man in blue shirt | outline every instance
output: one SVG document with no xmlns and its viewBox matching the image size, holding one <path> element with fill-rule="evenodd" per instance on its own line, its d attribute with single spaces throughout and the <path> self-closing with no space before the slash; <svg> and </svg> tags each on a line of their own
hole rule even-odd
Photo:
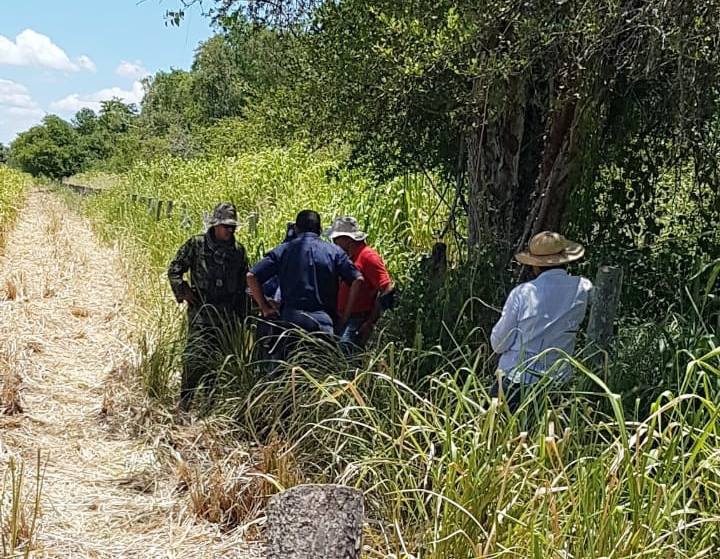
<svg viewBox="0 0 720 559">
<path fill-rule="evenodd" d="M 278 312 L 263 293 L 262 284 L 276 274 L 282 298 L 279 316 L 281 321 L 311 332 L 322 332 L 330 334 L 342 327 L 347 321 L 352 304 L 347 305 L 345 312 L 338 317 L 337 302 L 339 282 L 343 281 L 351 286 L 349 297 L 352 302 L 356 300 L 363 278 L 342 249 L 320 239 L 321 225 L 319 213 L 311 210 L 303 210 L 298 215 L 295 222 L 296 238 L 273 249 L 247 273 L 247 282 L 252 296 L 259 306 L 264 317 L 268 319 L 278 318 Z"/>
</svg>

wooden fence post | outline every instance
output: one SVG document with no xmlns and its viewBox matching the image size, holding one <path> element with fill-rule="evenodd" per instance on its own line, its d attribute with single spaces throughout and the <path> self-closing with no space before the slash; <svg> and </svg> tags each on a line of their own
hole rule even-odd
<svg viewBox="0 0 720 559">
<path fill-rule="evenodd" d="M 182 204 L 182 212 L 183 218 L 182 216 L 181 226 L 186 229 L 188 229 L 192 227 L 192 220 L 189 214 L 188 209 L 186 204 Z"/>
<path fill-rule="evenodd" d="M 258 216 L 257 212 L 252 212 L 249 216 L 249 224 L 248 231 L 249 229 L 249 234 L 254 237 L 256 235 L 257 231 L 258 220 Z"/>
<path fill-rule="evenodd" d="M 170 218 L 172 214 L 174 205 L 174 201 L 169 199 L 166 203 L 166 217 Z"/>
<path fill-rule="evenodd" d="M 447 270 L 447 244 L 440 242 L 436 242 L 432 248 L 431 256 L 426 257 L 425 266 L 425 271 L 428 275 L 431 285 L 436 289 L 441 287 L 444 283 Z"/>
<path fill-rule="evenodd" d="M 623 273 L 621 267 L 602 265 L 598 270 L 591 294 L 591 308 L 587 331 L 588 340 L 592 350 L 610 351 L 612 343 L 614 321 L 621 291 Z M 596 361 L 601 362 L 602 358 Z"/>
<path fill-rule="evenodd" d="M 301 485 L 274 496 L 270 500 L 267 509 L 267 559 L 359 559 L 361 554 L 362 530 L 364 515 L 363 496 L 361 492 L 349 487 L 338 485 Z"/>
<path fill-rule="evenodd" d="M 155 214 L 155 218 L 158 222 L 161 218 L 161 213 L 163 201 L 158 199 Z"/>
</svg>

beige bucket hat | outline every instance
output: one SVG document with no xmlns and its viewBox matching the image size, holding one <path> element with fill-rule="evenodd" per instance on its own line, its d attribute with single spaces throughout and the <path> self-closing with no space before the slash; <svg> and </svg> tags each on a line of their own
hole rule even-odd
<svg viewBox="0 0 720 559">
<path fill-rule="evenodd" d="M 578 260 L 583 257 L 585 250 L 581 244 L 568 240 L 559 233 L 548 231 L 544 231 L 533 236 L 529 243 L 528 250 L 519 253 L 515 255 L 515 259 L 520 263 L 531 266 L 544 267 L 548 267 L 566 264 Z"/>
<path fill-rule="evenodd" d="M 353 216 L 343 216 L 335 219 L 331 227 L 325 230 L 324 234 L 332 240 L 342 236 L 346 236 L 356 241 L 364 241 L 368 235 L 361 230 L 357 221 Z"/>
</svg>

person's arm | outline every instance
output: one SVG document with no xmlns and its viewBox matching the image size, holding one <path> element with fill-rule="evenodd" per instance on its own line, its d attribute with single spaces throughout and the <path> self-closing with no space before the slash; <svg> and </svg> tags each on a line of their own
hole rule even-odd
<svg viewBox="0 0 720 559">
<path fill-rule="evenodd" d="M 344 251 L 338 249 L 337 253 L 337 269 L 341 280 L 350 285 L 347 302 L 335 325 L 336 330 L 341 330 L 347 322 L 358 297 L 361 286 L 364 280 L 363 276 L 347 256 Z"/>
<path fill-rule="evenodd" d="M 247 258 L 247 253 L 244 246 L 240 243 L 236 243 L 237 250 L 240 252 L 240 264 L 237 271 L 237 285 L 239 286 L 235 294 L 234 301 L 235 310 L 240 313 L 243 317 L 247 316 L 250 309 L 250 305 L 247 287 L 247 274 L 249 270 L 249 264 Z"/>
<path fill-rule="evenodd" d="M 252 297 L 258 305 L 264 318 L 271 318 L 277 316 L 277 310 L 270 302 L 263 293 L 262 286 L 260 282 L 254 273 L 251 271 L 247 273 L 247 283 Z"/>
<path fill-rule="evenodd" d="M 244 292 L 247 285 L 247 274 L 249 270 L 249 265 L 245 248 L 242 244 L 238 244 L 239 249 L 241 250 L 242 256 L 241 255 L 242 261 L 240 272 L 240 284 L 242 287 L 242 291 Z"/>
<path fill-rule="evenodd" d="M 391 281 L 383 288 L 381 288 L 372 310 L 363 324 L 358 329 L 358 334 L 361 340 L 364 342 L 369 338 L 377 322 L 382 315 L 383 309 L 380 303 L 380 297 L 386 296 L 395 289 L 394 283 Z"/>
<path fill-rule="evenodd" d="M 348 295 L 347 304 L 338 318 L 337 328 L 338 330 L 342 329 L 348 321 L 351 313 L 351 309 L 353 308 L 356 301 L 364 278 L 361 275 L 351 283 Z"/>
<path fill-rule="evenodd" d="M 277 248 L 269 253 L 247 273 L 247 282 L 250 293 L 253 299 L 258 305 L 262 313 L 265 318 L 271 318 L 277 316 L 277 311 L 268 300 L 263 291 L 262 284 L 273 276 L 278 274 L 279 266 L 279 254 Z"/>
<path fill-rule="evenodd" d="M 191 306 L 194 304 L 194 298 L 190 287 L 183 277 L 186 272 L 190 269 L 194 255 L 194 239 L 191 238 L 182 245 L 176 254 L 168 269 L 168 278 L 174 295 L 178 303 L 185 301 Z"/>
<path fill-rule="evenodd" d="M 520 292 L 516 287 L 509 295 L 506 301 L 500 318 L 493 328 L 491 333 L 490 340 L 492 349 L 497 353 L 503 353 L 511 347 L 517 334 L 518 318 L 518 308 Z"/>
</svg>

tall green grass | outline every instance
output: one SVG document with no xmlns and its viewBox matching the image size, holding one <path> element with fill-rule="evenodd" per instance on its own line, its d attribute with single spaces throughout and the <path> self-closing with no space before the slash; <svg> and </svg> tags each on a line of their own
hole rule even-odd
<svg viewBox="0 0 720 559">
<path fill-rule="evenodd" d="M 23 205 L 25 192 L 31 183 L 31 179 L 29 175 L 0 165 L 0 250 L 4 245 L 6 237 L 13 225 L 17 213 Z"/>
<path fill-rule="evenodd" d="M 2 548 L 3 557 L 31 557 L 36 547 L 37 529 L 41 514 L 41 497 L 45 471 L 45 466 L 41 461 L 41 455 L 38 449 L 34 469 L 31 473 L 34 486 L 32 493 L 28 494 L 28 474 L 24 462 L 10 456 L 4 469 L 2 488 L 0 492 L 0 541 Z"/>
<path fill-rule="evenodd" d="M 462 307 L 463 282 L 471 286 L 492 282 L 493 270 L 476 269 L 460 273 L 451 285 L 425 285 L 406 290 L 403 303 L 423 321 L 394 321 L 366 354 L 348 359 L 332 344 L 309 337 L 291 362 L 258 363 L 255 341 L 250 334 L 227 340 L 226 357 L 219 365 L 220 383 L 210 412 L 235 419 L 239 437 L 262 444 L 280 440 L 287 463 L 296 464 L 305 480 L 351 484 L 365 491 L 368 514 L 366 553 L 367 557 L 446 558 L 692 558 L 720 556 L 720 434 L 717 426 L 720 401 L 720 360 L 717 297 L 719 267 L 707 267 L 688 281 L 687 298 L 653 323 L 633 323 L 626 315 L 608 370 L 598 371 L 574 360 L 575 381 L 569 388 L 537 391 L 515 415 L 486 392 L 495 372 L 482 327 L 467 321 L 478 313 L 452 312 L 475 307 L 490 320 L 495 311 L 474 291 Z M 416 277 L 422 269 L 416 252 L 428 249 L 443 218 L 434 195 L 419 182 L 403 181 L 379 189 L 371 187 L 361 176 L 343 171 L 333 158 L 297 150 L 272 150 L 223 160 L 185 162 L 170 160 L 138 165 L 114 189 L 91 200 L 89 210 L 105 233 L 144 249 L 132 258 L 145 259 L 159 275 L 179 243 L 200 228 L 201 212 L 223 198 L 236 202 L 244 221 L 255 211 L 260 217 L 256 235 L 242 228 L 238 235 L 255 258 L 281 238 L 285 223 L 302 207 L 315 207 L 328 218 L 339 213 L 354 213 L 366 227 L 396 273 Z M 180 313 L 167 310 L 164 278 L 142 278 L 152 303 L 149 308 L 138 371 L 147 392 L 159 402 L 170 402 L 176 390 L 182 338 Z M 185 229 L 177 216 L 157 222 L 127 196 L 132 193 L 185 203 L 194 226 Z M 409 327 L 418 328 L 405 337 L 416 341 L 402 345 L 395 330 Z"/>
<path fill-rule="evenodd" d="M 649 412 L 641 416 L 628 415 L 619 399 L 596 374 L 575 360 L 576 383 L 560 391 L 537 391 L 516 414 L 510 414 L 504 404 L 487 396 L 491 377 L 485 350 L 462 347 L 442 353 L 387 344 L 360 359 L 347 361 L 331 344 L 307 338 L 304 352 L 278 367 L 273 378 L 265 377 L 247 351 L 229 352 L 221 372 L 223 395 L 216 412 L 235 418 L 242 437 L 262 444 L 279 439 L 287 442 L 288 452 L 309 480 L 349 484 L 364 489 L 369 516 L 367 536 L 368 556 L 460 558 L 491 557 L 641 557 L 645 558 L 714 557 L 720 550 L 720 477 L 718 417 L 720 400 L 720 348 L 698 355 L 678 350 L 675 373 L 682 379 L 677 391 L 666 390 L 649 403 Z M 425 360 L 441 364 L 417 386 L 405 382 Z"/>
<path fill-rule="evenodd" d="M 106 231 L 112 236 L 124 234 L 135 239 L 147 248 L 151 263 L 158 268 L 163 268 L 186 237 L 203 231 L 203 212 L 209 212 L 219 201 L 230 201 L 237 207 L 241 224 L 236 236 L 246 247 L 252 260 L 256 260 L 282 240 L 287 222 L 293 221 L 298 211 L 308 208 L 320 211 L 324 226 L 328 226 L 336 215 L 355 214 L 369 235 L 370 242 L 380 249 L 390 268 L 397 275 L 402 275 L 418 252 L 429 250 L 446 217 L 446 211 L 426 183 L 429 179 L 417 176 L 403 178 L 386 185 L 373 185 L 359 173 L 343 170 L 340 158 L 325 152 L 311 153 L 297 147 L 286 149 L 272 149 L 230 158 L 199 160 L 166 159 L 139 163 L 127 173 L 118 177 L 116 185 L 90 203 L 90 212 L 106 225 Z M 163 200 L 173 200 L 175 205 L 172 217 L 156 221 L 141 204 L 129 201 L 132 194 Z M 250 224 L 253 214 L 257 215 L 257 227 L 252 231 Z"/>
</svg>

